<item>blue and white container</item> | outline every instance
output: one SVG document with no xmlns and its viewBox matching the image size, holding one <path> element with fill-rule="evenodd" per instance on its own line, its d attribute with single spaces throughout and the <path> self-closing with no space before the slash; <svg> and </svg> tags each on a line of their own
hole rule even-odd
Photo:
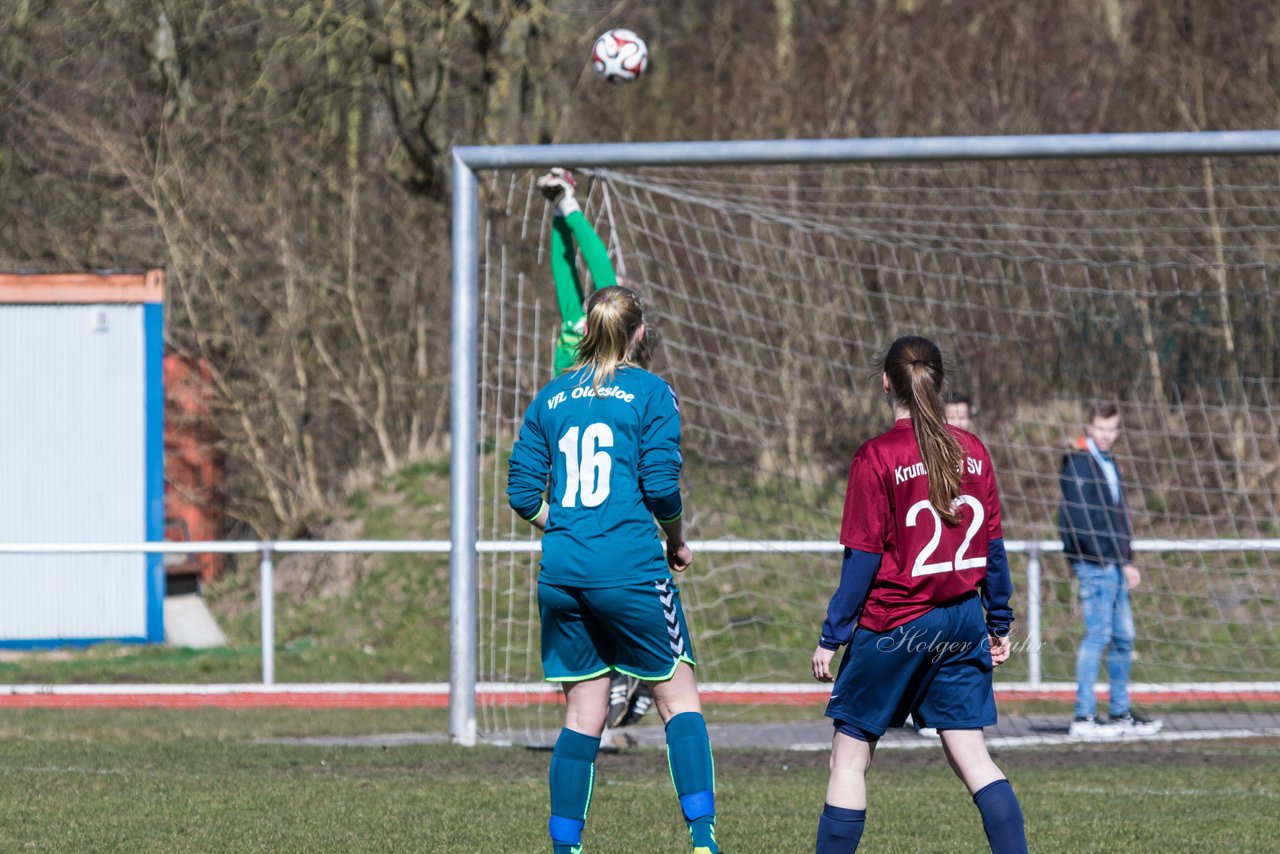
<svg viewBox="0 0 1280 854">
<path fill-rule="evenodd" d="M 49 544 L 162 541 L 164 537 L 162 338 L 163 273 L 159 270 L 142 273 L 0 275 L 0 542 Z M 104 641 L 163 642 L 164 566 L 160 554 L 0 554 L 0 648 L 34 648 L 90 644 Z"/>
</svg>

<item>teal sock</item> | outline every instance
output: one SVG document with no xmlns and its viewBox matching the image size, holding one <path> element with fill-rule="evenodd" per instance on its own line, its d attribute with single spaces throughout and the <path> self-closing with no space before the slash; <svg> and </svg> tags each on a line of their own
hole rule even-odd
<svg viewBox="0 0 1280 854">
<path fill-rule="evenodd" d="M 548 824 L 548 831 L 552 841 L 554 854 L 579 854 L 581 850 L 581 839 L 594 782 L 594 764 L 601 739 L 563 728 L 554 746 L 549 773 L 551 814 Z"/>
<path fill-rule="evenodd" d="M 719 854 L 715 835 L 714 766 L 709 738 L 704 717 L 700 713 L 688 712 L 671 717 L 666 726 L 669 764 L 673 781 L 695 850 L 705 849 L 710 854 Z"/>
</svg>

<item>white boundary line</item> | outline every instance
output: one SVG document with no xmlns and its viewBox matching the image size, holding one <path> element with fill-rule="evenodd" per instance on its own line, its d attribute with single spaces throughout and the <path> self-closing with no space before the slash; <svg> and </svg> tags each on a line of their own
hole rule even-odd
<svg viewBox="0 0 1280 854">
<path fill-rule="evenodd" d="M 91 543 L 0 543 L 0 554 L 165 553 L 259 553 L 265 551 L 277 553 L 451 553 L 452 547 L 449 540 L 357 540 L 351 541 L 299 540 L 261 541 L 228 541 L 103 542 Z M 691 548 L 701 553 L 840 553 L 843 547 L 835 541 L 720 539 L 690 541 Z M 1280 551 L 1280 538 L 1248 538 L 1244 539 L 1134 539 L 1133 550 L 1141 552 L 1179 551 L 1207 552 Z M 540 552 L 540 540 L 525 540 L 481 540 L 476 543 L 477 553 Z M 1055 540 L 1005 540 L 1006 550 L 1011 553 L 1024 553 L 1035 550 L 1043 554 L 1062 552 L 1062 542 Z"/>
<path fill-rule="evenodd" d="M 448 695 L 449 683 L 429 683 L 289 683 L 266 685 L 255 683 L 185 684 L 0 684 L 0 694 L 21 695 L 41 695 L 148 696 L 178 694 L 213 695 L 246 694 L 269 695 L 310 694 L 423 694 Z M 1250 694 L 1280 692 L 1280 682 L 1189 682 L 1185 683 L 1130 683 L 1130 692 L 1136 694 L 1174 692 L 1197 694 L 1238 694 L 1245 698 Z M 811 694 L 817 698 L 830 693 L 830 685 L 803 683 L 706 682 L 698 686 L 703 692 L 769 694 Z M 481 682 L 476 685 L 480 695 L 514 693 L 559 694 L 559 686 L 544 682 L 530 683 Z M 995 693 L 1035 693 L 1075 691 L 1075 683 L 1052 682 L 1033 685 L 1027 681 L 995 684 Z M 1101 693 L 1108 689 L 1107 682 L 1099 682 L 1095 688 Z"/>
<path fill-rule="evenodd" d="M 1109 746 L 1139 743 L 1208 741 L 1212 740 L 1280 737 L 1280 728 L 1267 728 L 1259 730 L 1239 729 L 1201 730 L 1181 732 L 1163 732 L 1152 736 L 1086 740 L 1065 735 L 1051 735 L 987 737 L 985 741 L 987 747 L 1013 749 L 1052 746 Z M 938 747 L 939 743 L 937 739 L 925 739 L 913 736 L 908 738 L 881 739 L 877 744 L 877 750 L 920 750 Z M 830 751 L 832 743 L 828 742 L 801 742 L 790 745 L 786 749 L 802 752 Z"/>
</svg>

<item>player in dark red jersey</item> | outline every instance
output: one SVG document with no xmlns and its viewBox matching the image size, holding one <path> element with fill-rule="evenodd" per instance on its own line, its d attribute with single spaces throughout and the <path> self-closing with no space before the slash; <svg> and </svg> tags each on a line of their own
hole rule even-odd
<svg viewBox="0 0 1280 854">
<path fill-rule="evenodd" d="M 937 728 L 949 763 L 974 797 L 993 853 L 1027 851 L 1023 817 L 1013 789 L 987 752 L 982 728 L 997 723 L 991 671 L 1009 656 L 1011 578 L 1001 532 L 1000 502 L 990 456 L 978 437 L 946 424 L 940 395 L 944 374 L 941 352 L 929 339 L 907 335 L 893 343 L 882 361 L 882 386 L 897 419 L 893 428 L 863 444 L 851 463 L 840 539 L 845 548 L 841 581 L 832 599 L 811 666 L 819 681 L 835 681 L 826 713 L 835 723 L 829 782 L 817 840 L 817 854 L 856 851 L 866 817 L 866 775 L 877 741 L 890 726 L 901 726 L 909 713 L 924 726 Z M 849 644 L 836 677 L 830 668 L 837 649 Z"/>
</svg>

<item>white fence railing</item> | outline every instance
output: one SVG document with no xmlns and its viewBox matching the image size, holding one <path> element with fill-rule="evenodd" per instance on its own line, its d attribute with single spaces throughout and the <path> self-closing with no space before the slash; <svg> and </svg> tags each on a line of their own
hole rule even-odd
<svg viewBox="0 0 1280 854">
<path fill-rule="evenodd" d="M 130 543 L 82 543 L 72 544 L 18 543 L 0 544 L 0 554 L 116 554 L 120 553 L 259 554 L 262 651 L 262 685 L 275 684 L 275 641 L 274 555 L 293 553 L 398 553 L 447 554 L 452 551 L 450 541 L 370 540 L 361 541 L 221 541 Z M 1007 540 L 1006 551 L 1027 555 L 1026 575 L 1028 684 L 1034 688 L 1042 683 L 1041 654 L 1041 555 L 1062 551 L 1061 543 L 1054 540 Z M 840 554 L 841 545 L 827 541 L 734 540 L 691 541 L 694 553 L 749 554 L 755 553 Z M 1280 551 L 1280 539 L 1145 539 L 1132 542 L 1135 552 L 1237 552 Z M 538 552 L 538 541 L 489 541 L 477 542 L 477 553 Z"/>
</svg>

